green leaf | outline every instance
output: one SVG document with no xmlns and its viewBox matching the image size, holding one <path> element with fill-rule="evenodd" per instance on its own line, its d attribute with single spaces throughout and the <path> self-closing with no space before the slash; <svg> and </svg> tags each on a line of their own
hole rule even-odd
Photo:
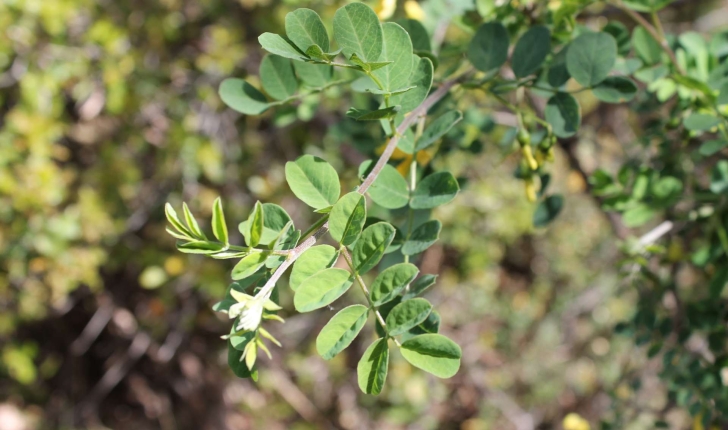
<svg viewBox="0 0 728 430">
<path fill-rule="evenodd" d="M 321 158 L 310 155 L 305 155 L 300 157 L 294 162 L 286 162 L 285 171 L 286 180 L 293 193 L 301 200 L 308 205 L 316 209 L 321 209 L 335 204 L 339 197 L 340 193 L 340 185 L 337 172 L 333 167 Z"/>
<path fill-rule="evenodd" d="M 485 72 L 489 72 L 500 68 L 506 62 L 508 57 L 509 39 L 508 33 L 505 27 L 499 22 L 483 23 L 476 32 L 468 47 L 467 55 L 469 60 L 477 69 Z"/>
<path fill-rule="evenodd" d="M 278 205 L 270 203 L 262 203 L 263 221 L 263 228 L 259 243 L 269 244 L 279 238 L 281 234 L 291 221 L 290 217 L 282 207 Z M 238 229 L 245 239 L 246 243 L 250 243 L 250 219 L 239 223 Z"/>
<path fill-rule="evenodd" d="M 415 151 L 426 149 L 442 137 L 456 124 L 461 121 L 463 117 L 460 111 L 454 110 L 456 111 L 449 111 L 443 114 L 436 119 L 429 125 L 425 129 L 422 135 L 416 143 Z"/>
<path fill-rule="evenodd" d="M 634 77 L 638 80 L 646 84 L 650 84 L 654 81 L 658 81 L 667 76 L 670 70 L 664 65 L 661 64 L 656 66 L 642 69 L 634 73 Z"/>
<path fill-rule="evenodd" d="M 327 268 L 307 278 L 300 284 L 294 296 L 294 307 L 299 312 L 309 312 L 323 307 L 328 305 L 337 299 L 347 291 L 352 283 L 350 271 L 338 268 Z"/>
<path fill-rule="evenodd" d="M 338 257 L 338 253 L 335 248 L 329 245 L 318 245 L 310 248 L 303 253 L 296 261 L 293 266 L 289 280 L 289 284 L 292 290 L 296 291 L 303 282 L 309 277 L 325 269 L 332 267 L 336 262 Z"/>
<path fill-rule="evenodd" d="M 449 378 L 455 375 L 459 369 L 460 365 L 460 360 L 462 353 L 460 347 L 451 340 L 444 336 L 437 334 L 423 334 L 408 340 L 402 344 L 401 351 L 403 356 L 409 363 L 438 377 L 443 378 Z"/>
<path fill-rule="evenodd" d="M 401 19 L 396 21 L 396 23 L 403 27 L 409 35 L 413 46 L 413 51 L 431 51 L 431 44 L 429 35 L 421 22 L 413 19 Z"/>
<path fill-rule="evenodd" d="M 390 102 L 394 105 L 400 105 L 402 113 L 410 112 L 420 105 L 426 99 L 432 85 L 434 72 L 433 65 L 430 59 L 426 58 L 421 58 L 413 54 L 413 60 L 415 64 L 413 73 L 409 81 L 408 86 L 415 86 L 415 88 L 401 95 L 394 96 L 390 98 Z"/>
<path fill-rule="evenodd" d="M 388 368 L 389 354 L 388 344 L 386 338 L 380 338 L 369 346 L 360 360 L 357 367 L 358 383 L 362 393 L 376 395 L 381 393 L 386 380 Z"/>
<path fill-rule="evenodd" d="M 408 263 L 398 263 L 382 271 L 377 277 L 371 287 L 370 298 L 373 306 L 377 307 L 391 301 L 397 296 L 412 282 L 419 272 L 418 268 L 412 264 Z"/>
<path fill-rule="evenodd" d="M 264 210 L 262 204 L 258 201 L 255 205 L 253 210 L 248 219 L 249 230 L 245 236 L 246 242 L 250 247 L 256 247 L 260 243 L 264 227 Z"/>
<path fill-rule="evenodd" d="M 698 91 L 703 95 L 709 100 L 713 100 L 715 97 L 712 90 L 710 86 L 703 82 L 695 78 L 678 74 L 674 74 L 671 78 L 680 85 L 690 90 Z"/>
<path fill-rule="evenodd" d="M 563 207 L 564 200 L 562 194 L 556 194 L 548 197 L 539 203 L 533 216 L 533 225 L 536 227 L 544 227 L 554 220 L 560 213 Z"/>
<path fill-rule="evenodd" d="M 225 250 L 227 246 L 223 245 L 223 244 L 205 241 L 192 241 L 184 243 L 178 243 L 177 248 L 180 252 L 191 254 L 197 254 L 210 255 Z"/>
<path fill-rule="evenodd" d="M 168 221 L 176 230 L 184 236 L 191 238 L 193 235 L 191 231 L 180 221 L 176 212 L 170 203 L 165 203 L 165 214 Z"/>
<path fill-rule="evenodd" d="M 719 96 L 717 98 L 716 103 L 719 107 L 720 106 L 728 105 L 728 83 L 724 83 L 719 92 Z"/>
<path fill-rule="evenodd" d="M 625 25 L 618 21 L 610 21 L 603 29 L 604 32 L 612 35 L 617 43 L 618 49 L 618 54 L 621 56 L 627 56 L 631 49 L 631 37 L 629 31 Z"/>
<path fill-rule="evenodd" d="M 624 212 L 622 219 L 625 225 L 626 226 L 631 228 L 636 227 L 643 225 L 652 219 L 656 214 L 654 210 L 649 206 L 645 204 L 641 203 L 637 205 Z"/>
<path fill-rule="evenodd" d="M 394 307 L 387 316 L 386 321 L 387 330 L 390 336 L 395 336 L 403 334 L 413 328 L 424 322 L 432 311 L 432 306 L 427 300 L 420 298 L 407 300 Z"/>
<path fill-rule="evenodd" d="M 264 265 L 269 253 L 265 252 L 254 252 L 241 259 L 234 267 L 231 274 L 232 280 L 240 280 L 248 277 L 252 275 L 260 269 Z"/>
<path fill-rule="evenodd" d="M 662 54 L 662 49 L 660 45 L 649 33 L 644 27 L 638 26 L 633 30 L 632 37 L 632 43 L 635 51 L 639 58 L 640 58 L 648 65 L 653 65 L 660 62 Z"/>
<path fill-rule="evenodd" d="M 438 333 L 441 321 L 441 318 L 438 312 L 433 310 L 428 316 L 424 322 L 410 330 L 407 334 L 415 336 L 422 334 L 434 333 Z M 408 340 L 408 338 L 403 338 L 404 341 Z"/>
<path fill-rule="evenodd" d="M 438 240 L 440 231 L 442 226 L 441 222 L 437 220 L 430 220 L 417 227 L 406 240 L 402 246 L 401 251 L 403 255 L 414 255 L 423 252 Z"/>
<path fill-rule="evenodd" d="M 211 219 L 213 233 L 216 238 L 221 242 L 228 245 L 228 232 L 223 211 L 222 204 L 220 197 L 217 197 L 214 202 L 212 212 L 212 221 Z"/>
<path fill-rule="evenodd" d="M 676 0 L 622 0 L 625 6 L 629 7 L 631 9 L 641 12 L 657 12 L 671 3 Z"/>
<path fill-rule="evenodd" d="M 333 67 L 328 65 L 302 62 L 294 62 L 293 64 L 296 74 L 303 84 L 310 87 L 317 88 L 323 87 L 329 83 L 333 76 Z"/>
<path fill-rule="evenodd" d="M 695 131 L 706 131 L 720 124 L 721 120 L 717 117 L 713 115 L 709 114 L 693 113 L 683 120 L 684 125 L 688 130 Z"/>
<path fill-rule="evenodd" d="M 206 239 L 206 237 L 200 228 L 199 225 L 188 207 L 186 203 L 183 202 L 183 212 L 186 224 L 194 236 L 201 239 Z M 176 218 L 176 212 L 175 215 Z"/>
<path fill-rule="evenodd" d="M 699 153 L 704 156 L 711 156 L 717 153 L 727 147 L 728 147 L 728 140 L 710 140 L 712 141 L 707 141 L 702 144 L 699 149 Z"/>
<path fill-rule="evenodd" d="M 712 171 L 710 189 L 713 193 L 717 194 L 726 193 L 728 190 L 728 160 L 720 160 L 715 166 Z"/>
<path fill-rule="evenodd" d="M 512 55 L 511 62 L 513 71 L 517 78 L 522 78 L 535 72 L 541 65 L 550 52 L 551 46 L 551 34 L 547 27 L 539 25 L 530 28 L 517 42 Z"/>
<path fill-rule="evenodd" d="M 374 202 L 383 207 L 389 209 L 396 209 L 406 206 L 409 201 L 409 189 L 406 181 L 393 165 L 386 164 L 383 168 L 375 180 L 367 191 L 367 193 Z M 373 161 L 368 160 L 360 165 L 359 172 L 360 177 L 363 178 L 368 174 L 374 166 Z"/>
<path fill-rule="evenodd" d="M 609 103 L 622 103 L 632 100 L 636 94 L 638 89 L 636 84 L 630 79 L 622 77 L 608 77 L 595 87 L 592 90 L 595 96 L 601 101 Z"/>
<path fill-rule="evenodd" d="M 424 178 L 417 186 L 413 194 L 410 204 L 411 208 L 416 209 L 430 209 L 449 202 L 453 200 L 459 191 L 459 185 L 453 174 L 447 171 L 432 174 Z"/>
<path fill-rule="evenodd" d="M 267 55 L 261 61 L 259 74 L 263 88 L 269 96 L 277 100 L 282 100 L 294 95 L 298 87 L 298 84 L 291 64 L 291 60 L 277 55 Z"/>
<path fill-rule="evenodd" d="M 405 87 L 397 89 L 389 90 L 381 90 L 374 88 L 365 88 L 364 91 L 379 95 L 397 95 L 402 94 L 412 89 L 417 88 L 414 86 L 408 86 L 410 87 Z"/>
<path fill-rule="evenodd" d="M 557 88 L 565 84 L 571 77 L 566 65 L 566 61 L 569 45 L 567 45 L 560 50 L 554 57 L 549 67 L 548 71 L 547 80 L 552 87 Z"/>
<path fill-rule="evenodd" d="M 328 63 L 334 60 L 336 56 L 340 54 L 341 50 L 336 50 L 338 51 L 327 53 L 318 45 L 315 44 L 310 46 L 305 50 L 305 54 L 312 59 L 317 60 Z"/>
<path fill-rule="evenodd" d="M 306 61 L 308 59 L 304 53 L 293 45 L 290 41 L 280 35 L 266 32 L 262 34 L 258 37 L 258 41 L 263 48 L 270 53 L 283 57 L 299 61 Z"/>
<path fill-rule="evenodd" d="M 362 233 L 356 243 L 352 253 L 352 258 L 355 272 L 359 274 L 364 274 L 373 268 L 380 260 L 388 246 L 390 245 L 395 235 L 395 228 L 386 222 L 380 222 L 367 227 Z"/>
<path fill-rule="evenodd" d="M 408 300 L 421 294 L 432 286 L 436 283 L 437 275 L 425 274 L 420 277 L 411 283 L 407 292 L 403 295 L 403 300 Z"/>
<path fill-rule="evenodd" d="M 334 16 L 333 25 L 334 38 L 343 51 L 344 55 L 348 58 L 355 53 L 366 62 L 373 62 L 378 60 L 383 48 L 383 34 L 381 25 L 377 16 L 371 8 L 361 3 L 351 3 L 337 10 Z"/>
<path fill-rule="evenodd" d="M 354 52 L 348 60 L 353 63 L 362 71 L 368 72 L 372 72 L 391 65 L 394 61 L 386 61 L 368 62 L 361 58 Z"/>
<path fill-rule="evenodd" d="M 329 223 L 329 230 L 332 236 L 335 240 L 343 245 L 348 245 L 354 242 L 358 238 L 362 231 L 366 218 L 366 206 L 364 196 L 356 192 L 352 192 L 343 196 L 333 207 L 330 214 Z"/>
<path fill-rule="evenodd" d="M 406 30 L 396 23 L 390 22 L 382 24 L 383 38 L 383 48 L 378 62 L 392 62 L 392 64 L 372 72 L 374 76 L 378 78 L 385 90 L 396 90 L 407 86 L 414 67 L 413 50 L 412 43 Z"/>
<path fill-rule="evenodd" d="M 401 106 L 392 106 L 376 110 L 362 110 L 351 107 L 346 113 L 345 115 L 358 121 L 376 121 L 376 120 L 392 118 L 400 111 Z"/>
<path fill-rule="evenodd" d="M 366 306 L 360 305 L 352 305 L 341 310 L 323 327 L 316 340 L 316 347 L 319 354 L 324 360 L 329 360 L 348 347 L 359 333 L 366 322 L 369 310 Z"/>
<path fill-rule="evenodd" d="M 325 27 L 319 15 L 314 10 L 303 8 L 299 8 L 288 13 L 285 17 L 285 29 L 288 39 L 294 43 L 300 50 L 304 52 L 312 45 L 317 45 L 325 52 L 330 49 L 329 38 Z"/>
<path fill-rule="evenodd" d="M 615 65 L 617 53 L 617 45 L 615 40 L 610 34 L 601 32 L 597 33 L 586 32 L 582 34 L 570 43 L 566 58 L 566 64 L 569 74 L 580 84 L 585 87 L 592 87 L 598 84 L 604 80 Z"/>
<path fill-rule="evenodd" d="M 581 120 L 580 108 L 575 98 L 571 94 L 560 92 L 550 98 L 545 109 L 545 119 L 551 125 L 555 135 L 562 138 L 566 138 L 575 135 L 580 126 Z"/>
<path fill-rule="evenodd" d="M 241 113 L 248 115 L 257 115 L 262 113 L 267 110 L 270 106 L 265 96 L 254 87 L 242 79 L 228 78 L 221 82 L 219 89 L 219 94 L 223 102 L 231 108 Z"/>
<path fill-rule="evenodd" d="M 243 351 L 238 349 L 234 348 L 231 341 L 229 339 L 228 344 L 228 365 L 232 370 L 235 375 L 240 378 L 250 378 L 257 379 L 257 370 L 251 371 L 246 365 L 243 360 Z"/>
</svg>

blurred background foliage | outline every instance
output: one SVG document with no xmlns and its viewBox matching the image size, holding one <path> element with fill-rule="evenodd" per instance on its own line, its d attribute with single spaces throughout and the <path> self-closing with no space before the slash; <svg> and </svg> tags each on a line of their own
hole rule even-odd
<svg viewBox="0 0 728 430">
<path fill-rule="evenodd" d="M 282 204 L 300 226 L 311 221 L 284 184 L 283 163 L 307 152 L 325 157 L 354 184 L 356 167 L 382 141 L 375 129 L 344 119 L 337 89 L 259 117 L 242 117 L 221 105 L 216 87 L 224 77 L 235 76 L 254 81 L 263 54 L 255 38 L 264 31 L 281 32 L 284 15 L 294 7 L 313 7 L 327 22 L 342 2 L 287 0 L 1 0 L 0 5 L 0 429 L 82 428 L 145 429 L 407 428 L 420 429 L 586 429 L 620 414 L 629 429 L 649 429 L 661 418 L 677 429 L 694 427 L 692 417 L 669 401 L 658 375 L 661 363 L 630 338 L 614 335 L 613 326 L 634 314 L 638 295 L 618 275 L 620 235 L 589 194 L 585 175 L 600 167 L 613 172 L 628 155 L 640 150 L 627 125 L 640 123 L 640 113 L 619 105 L 603 105 L 583 95 L 584 123 L 579 146 L 570 155 L 558 150 L 551 188 L 564 193 L 567 206 L 548 230 L 532 228 L 533 206 L 525 200 L 522 183 L 511 175 L 519 160 L 505 155 L 513 140 L 513 130 L 481 92 L 459 99 L 465 126 L 447 136 L 447 147 L 454 149 L 441 162 L 467 183 L 455 203 L 437 210 L 444 225 L 441 240 L 422 257 L 423 273 L 440 273 L 440 285 L 427 295 L 443 317 L 442 330 L 463 347 L 463 367 L 452 380 L 440 381 L 412 369 L 398 355 L 392 358 L 390 385 L 380 397 L 363 396 L 356 387 L 355 364 L 367 342 L 358 340 L 349 351 L 327 364 L 314 353 L 312 340 L 331 315 L 292 313 L 290 292 L 281 291 L 287 323 L 272 333 L 285 344 L 271 361 L 261 361 L 260 383 L 236 379 L 227 368 L 223 335 L 230 324 L 209 309 L 225 292 L 231 263 L 179 255 L 164 228 L 163 202 L 188 202 L 195 214 L 208 220 L 213 199 L 222 194 L 229 223 L 243 220 L 257 199 Z M 442 53 L 472 36 L 467 19 L 494 6 L 490 0 L 428 0 L 372 3 L 380 11 L 419 18 L 442 44 Z M 678 1 L 661 14 L 669 28 L 714 33 L 726 24 L 728 2 L 715 0 Z M 615 9 L 596 6 L 582 17 L 603 24 L 608 17 L 633 25 Z M 512 0 L 525 17 L 539 0 Z M 548 7 L 558 11 L 580 1 L 550 0 Z"/>
</svg>

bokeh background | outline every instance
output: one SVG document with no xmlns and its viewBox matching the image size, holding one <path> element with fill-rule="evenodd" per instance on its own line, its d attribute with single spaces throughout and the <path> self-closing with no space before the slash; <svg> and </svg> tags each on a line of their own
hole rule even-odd
<svg viewBox="0 0 728 430">
<path fill-rule="evenodd" d="M 659 360 L 648 360 L 645 349 L 612 332 L 615 324 L 631 316 L 636 296 L 619 274 L 620 243 L 630 234 L 603 214 L 589 192 L 586 176 L 598 166 L 610 170 L 641 148 L 628 146 L 640 116 L 624 106 L 605 106 L 580 94 L 585 125 L 578 141 L 557 151 L 552 190 L 565 193 L 566 209 L 548 229 L 534 230 L 531 219 L 534 207 L 525 200 L 523 184 L 512 176 L 518 159 L 505 156 L 512 138 L 511 118 L 478 93 L 463 97 L 459 104 L 467 116 L 461 131 L 449 134 L 450 146 L 462 148 L 447 155 L 442 163 L 468 183 L 455 202 L 437 210 L 444 225 L 441 240 L 420 258 L 423 273 L 440 273 L 439 283 L 427 296 L 442 315 L 442 331 L 463 346 L 463 367 L 453 379 L 441 381 L 411 367 L 396 353 L 392 358 L 387 388 L 380 397 L 364 396 L 356 386 L 356 362 L 373 335 L 369 326 L 345 353 L 326 363 L 315 353 L 314 338 L 334 311 L 297 315 L 292 310 L 290 291 L 281 290 L 286 325 L 276 325 L 274 335 L 284 343 L 271 360 L 260 359 L 260 381 L 238 380 L 226 366 L 226 343 L 219 338 L 229 330 L 229 321 L 209 308 L 224 295 L 233 262 L 178 254 L 165 228 L 163 204 L 186 201 L 201 222 L 208 222 L 213 199 L 222 195 L 229 226 L 245 219 L 256 200 L 279 203 L 291 213 L 300 229 L 313 219 L 284 183 L 283 163 L 305 153 L 319 154 L 344 173 L 347 187 L 355 185 L 355 167 L 380 143 L 378 134 L 343 117 L 345 93 L 331 92 L 258 117 L 243 117 L 222 105 L 216 87 L 225 76 L 245 77 L 254 83 L 262 53 L 255 39 L 264 31 L 281 32 L 285 13 L 298 6 L 316 9 L 328 25 L 340 1 L 267 0 L 0 0 L 0 429 L 313 429 L 561 429 L 569 413 L 568 428 L 580 430 L 621 413 L 633 429 L 648 429 L 660 417 L 679 429 L 694 426 L 687 413 L 670 408 L 658 377 Z M 469 38 L 464 19 L 490 0 L 426 0 L 420 5 L 426 27 L 447 46 Z M 726 27 L 728 2 L 720 0 L 677 1 L 661 15 L 669 29 L 710 33 Z M 626 21 L 617 10 L 598 6 L 585 13 L 585 25 L 602 25 L 607 18 Z M 521 0 L 525 11 L 536 0 Z M 402 1 L 395 14 L 406 14 Z"/>
</svg>

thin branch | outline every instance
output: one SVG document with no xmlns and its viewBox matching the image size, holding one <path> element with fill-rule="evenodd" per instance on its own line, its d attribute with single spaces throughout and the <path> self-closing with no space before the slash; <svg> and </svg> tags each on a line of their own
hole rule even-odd
<svg viewBox="0 0 728 430">
<path fill-rule="evenodd" d="M 625 5 L 621 0 L 617 0 L 613 4 L 633 19 L 637 23 L 645 28 L 662 49 L 669 57 L 677 72 L 682 75 L 685 75 L 685 71 L 681 67 L 678 62 L 675 54 L 664 37 L 661 37 L 657 29 L 638 13 Z"/>
<path fill-rule="evenodd" d="M 363 195 L 376 179 L 390 158 L 397 146 L 400 139 L 410 126 L 414 124 L 421 115 L 425 114 L 432 106 L 443 98 L 453 86 L 459 82 L 459 78 L 455 78 L 445 82 L 406 117 L 397 129 L 395 134 L 390 138 L 385 149 L 381 155 L 374 168 L 366 178 L 362 184 L 356 191 Z M 293 249 L 289 251 L 285 260 L 274 272 L 270 279 L 265 284 L 258 294 L 260 296 L 269 295 L 272 291 L 275 285 L 282 275 L 298 258 L 304 252 L 315 244 L 329 229 L 329 225 L 327 221 L 312 235 L 299 244 Z"/>
<path fill-rule="evenodd" d="M 371 302 L 369 290 L 368 290 L 364 281 L 361 276 L 356 270 L 354 266 L 352 258 L 345 246 L 342 246 L 341 249 L 343 255 L 352 272 L 355 276 L 357 282 L 360 286 L 362 290 L 371 309 L 374 310 L 377 319 L 384 330 L 386 331 L 386 323 L 383 317 L 377 308 L 374 307 L 372 302 Z M 392 338 L 397 345 L 401 346 L 397 339 Z"/>
<path fill-rule="evenodd" d="M 390 158 L 396 148 L 399 141 L 402 136 L 417 120 L 421 115 L 426 113 L 434 104 L 441 100 L 458 81 L 458 79 L 453 79 L 445 82 L 421 104 L 411 112 L 403 121 L 397 129 L 395 134 L 389 141 L 386 147 L 375 166 L 359 188 L 358 192 L 363 195 L 373 183 Z"/>
</svg>

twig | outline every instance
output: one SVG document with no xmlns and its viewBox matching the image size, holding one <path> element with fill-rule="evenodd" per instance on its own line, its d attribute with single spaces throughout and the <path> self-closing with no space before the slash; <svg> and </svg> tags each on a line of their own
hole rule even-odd
<svg viewBox="0 0 728 430">
<path fill-rule="evenodd" d="M 377 308 L 374 307 L 371 301 L 370 297 L 370 293 L 366 286 L 366 285 L 360 274 L 355 269 L 352 258 L 349 252 L 344 245 L 341 249 L 342 254 L 353 273 L 357 282 L 362 290 L 370 307 L 375 312 L 375 316 L 386 333 L 386 323 L 383 317 Z M 397 345 L 401 346 L 397 339 L 392 338 Z"/>
<path fill-rule="evenodd" d="M 81 404 L 80 410 L 83 417 L 89 417 L 97 408 L 99 404 L 126 375 L 135 363 L 146 353 L 152 342 L 151 338 L 146 332 L 140 331 L 134 337 L 124 357 L 113 364 L 89 393 L 86 398 Z"/>
<path fill-rule="evenodd" d="M 285 401 L 305 420 L 310 423 L 318 423 L 318 425 L 326 424 L 326 428 L 335 428 L 333 424 L 329 421 L 303 392 L 292 381 L 289 376 L 279 370 L 271 370 L 271 376 L 274 382 L 272 386 Z"/>
<path fill-rule="evenodd" d="M 98 308 L 80 335 L 71 345 L 70 350 L 73 355 L 80 356 L 84 354 L 99 336 L 110 320 L 113 314 L 114 306 L 111 299 L 105 295 L 101 295 L 98 300 L 99 304 Z"/>
<path fill-rule="evenodd" d="M 672 230 L 674 226 L 673 222 L 669 221 L 664 221 L 653 229 L 644 235 L 640 237 L 638 242 L 641 248 L 652 244 L 658 240 L 663 236 L 668 233 Z"/>
<path fill-rule="evenodd" d="M 623 4 L 621 0 L 617 0 L 613 4 L 629 16 L 635 21 L 646 29 L 656 42 L 657 41 L 661 48 L 669 57 L 676 70 L 680 74 L 684 76 L 685 72 L 681 67 L 678 62 L 675 54 L 664 37 L 661 37 L 656 28 L 652 25 L 643 17 L 640 14 Z"/>
<path fill-rule="evenodd" d="M 453 86 L 459 82 L 459 78 L 455 78 L 445 82 L 416 108 L 404 119 L 388 142 L 386 147 L 373 169 L 365 179 L 361 186 L 357 189 L 357 193 L 364 194 L 373 183 L 389 160 L 397 146 L 398 142 L 409 127 L 415 123 L 419 117 L 427 112 L 432 106 L 443 98 Z M 287 253 L 287 257 L 283 263 L 275 270 L 273 274 L 257 295 L 262 296 L 270 295 L 275 285 L 282 275 L 305 251 L 313 246 L 324 234 L 328 232 L 329 227 L 328 222 L 326 222 L 309 237 Z"/>
</svg>

